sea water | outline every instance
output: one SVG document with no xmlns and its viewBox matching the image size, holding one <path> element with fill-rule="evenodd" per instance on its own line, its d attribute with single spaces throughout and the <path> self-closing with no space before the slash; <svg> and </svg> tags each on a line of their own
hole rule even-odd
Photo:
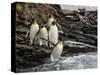
<svg viewBox="0 0 100 75">
<path fill-rule="evenodd" d="M 95 52 L 91 52 L 87 53 L 81 53 L 77 55 L 73 56 L 65 57 L 61 57 L 58 62 L 54 63 L 50 62 L 49 58 L 48 57 L 45 61 L 47 62 L 45 64 L 38 66 L 32 69 L 34 71 L 48 71 L 63 70 L 72 70 L 81 69 L 85 69 L 96 68 L 97 66 L 97 53 Z"/>
</svg>

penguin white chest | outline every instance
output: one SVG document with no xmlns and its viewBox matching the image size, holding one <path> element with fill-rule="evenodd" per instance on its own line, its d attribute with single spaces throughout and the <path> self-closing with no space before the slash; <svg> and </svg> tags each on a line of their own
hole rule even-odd
<svg viewBox="0 0 100 75">
<path fill-rule="evenodd" d="M 47 39 L 48 35 L 47 29 L 44 27 L 40 29 L 40 37 Z"/>
<path fill-rule="evenodd" d="M 39 30 L 39 28 L 38 24 L 33 25 L 33 23 L 30 29 L 30 41 L 32 45 L 33 41 L 34 40 L 36 35 Z"/>
<path fill-rule="evenodd" d="M 51 61 L 54 62 L 58 61 L 60 56 L 61 56 L 63 49 L 63 45 L 61 44 L 57 44 L 57 45 L 53 50 L 51 54 Z"/>
<path fill-rule="evenodd" d="M 52 26 L 50 26 L 49 35 L 49 41 L 50 41 L 55 44 L 58 42 L 58 29 L 56 25 Z"/>
<path fill-rule="evenodd" d="M 47 43 L 49 42 L 45 41 L 48 40 L 48 33 L 46 28 L 44 27 L 40 29 L 40 40 L 40 45 L 46 45 L 47 47 Z M 47 39 L 45 40 L 43 40 L 44 39 Z M 41 38 L 44 38 L 42 39 Z"/>
</svg>

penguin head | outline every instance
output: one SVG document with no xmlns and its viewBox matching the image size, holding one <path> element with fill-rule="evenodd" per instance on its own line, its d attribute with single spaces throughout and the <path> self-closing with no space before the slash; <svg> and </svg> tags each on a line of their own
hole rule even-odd
<svg viewBox="0 0 100 75">
<path fill-rule="evenodd" d="M 57 24 L 56 23 L 54 20 L 52 23 L 53 26 Z"/>
<path fill-rule="evenodd" d="M 32 24 L 37 24 L 37 21 L 34 19 L 32 19 Z"/>
<path fill-rule="evenodd" d="M 54 17 L 52 15 L 52 14 L 49 13 L 48 18 Z"/>
<path fill-rule="evenodd" d="M 61 44 L 59 45 L 64 45 L 64 40 L 60 35 L 58 42 L 59 43 Z"/>
<path fill-rule="evenodd" d="M 48 15 L 48 19 L 52 18 L 53 16 L 50 12 Z"/>
<path fill-rule="evenodd" d="M 41 24 L 40 27 L 40 29 L 47 29 L 45 24 Z"/>
<path fill-rule="evenodd" d="M 43 24 L 41 24 L 41 28 L 45 27 L 47 30 L 48 32 L 50 28 L 47 23 L 48 22 L 43 22 Z"/>
<path fill-rule="evenodd" d="M 44 26 L 45 25 L 41 25 L 40 28 L 43 28 Z"/>
</svg>

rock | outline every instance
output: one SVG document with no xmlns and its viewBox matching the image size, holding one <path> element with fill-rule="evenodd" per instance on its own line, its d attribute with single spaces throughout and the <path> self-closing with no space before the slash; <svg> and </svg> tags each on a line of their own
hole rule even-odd
<svg viewBox="0 0 100 75">
<path fill-rule="evenodd" d="M 96 52 L 97 50 L 97 48 L 98 47 L 87 44 L 79 42 L 73 41 L 66 41 L 64 42 L 65 46 L 64 44 L 64 50 L 62 56 L 68 56 L 70 53 L 71 55 L 75 53 L 81 53 L 79 52 L 83 53 L 92 52 Z"/>
</svg>

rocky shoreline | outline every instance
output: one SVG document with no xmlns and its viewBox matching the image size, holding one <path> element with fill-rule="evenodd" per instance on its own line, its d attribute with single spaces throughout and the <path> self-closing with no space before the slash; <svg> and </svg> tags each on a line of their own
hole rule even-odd
<svg viewBox="0 0 100 75">
<path fill-rule="evenodd" d="M 65 13 L 63 13 L 63 11 L 60 6 L 61 5 L 43 4 L 34 4 L 22 3 L 21 6 L 19 2 L 16 11 L 16 66 L 18 69 L 23 68 L 33 67 L 38 66 L 45 63 L 44 59 L 48 58 L 49 57 L 52 50 L 53 49 L 44 46 L 44 47 L 35 46 L 35 47 L 29 45 L 29 36 L 27 39 L 26 36 L 27 31 L 29 31 L 31 23 L 32 17 L 36 18 L 39 24 L 46 22 L 47 22 L 47 13 L 50 12 L 54 15 L 54 17 L 61 27 L 61 29 L 59 31 L 59 35 L 62 36 L 65 42 L 64 44 L 64 48 L 62 56 L 67 56 L 76 53 L 82 53 L 93 52 L 97 52 L 97 23 L 94 22 L 93 24 L 91 23 L 88 24 L 90 25 L 84 24 L 86 23 L 81 22 L 79 18 L 73 19 L 71 19 L 75 17 L 75 15 L 73 17 L 71 18 L 66 17 Z M 94 14 L 98 11 L 91 12 L 88 11 L 90 15 L 89 16 L 93 15 L 97 16 L 97 14 Z M 74 15 L 75 13 L 74 11 Z"/>
</svg>

